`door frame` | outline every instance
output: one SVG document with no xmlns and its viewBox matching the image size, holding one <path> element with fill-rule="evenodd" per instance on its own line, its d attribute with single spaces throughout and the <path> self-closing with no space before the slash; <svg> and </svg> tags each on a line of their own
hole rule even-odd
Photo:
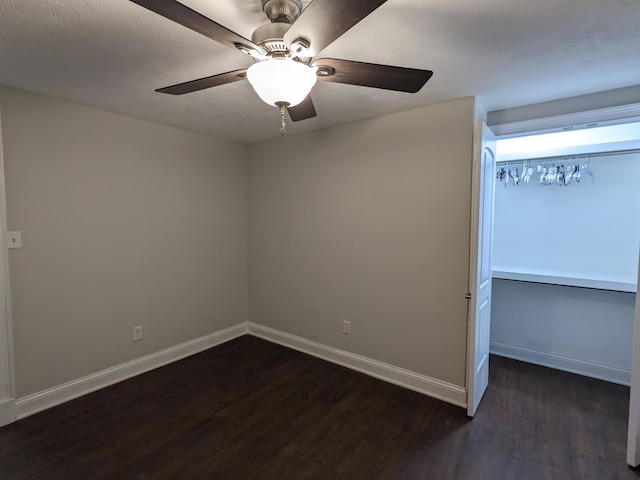
<svg viewBox="0 0 640 480">
<path fill-rule="evenodd" d="M 2 136 L 2 120 L 0 111 L 0 427 L 16 420 L 14 371 L 13 357 L 11 319 L 7 238 L 6 205 L 3 147 Z"/>
</svg>

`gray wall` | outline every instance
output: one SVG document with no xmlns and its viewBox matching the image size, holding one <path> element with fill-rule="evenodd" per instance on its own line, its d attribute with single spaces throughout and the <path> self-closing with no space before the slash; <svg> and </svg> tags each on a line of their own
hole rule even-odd
<svg viewBox="0 0 640 480">
<path fill-rule="evenodd" d="M 7 198 L 8 230 L 21 230 L 23 248 L 10 250 L 10 263 L 16 384 L 18 398 L 213 332 L 247 320 L 247 233 L 246 148 L 232 143 L 7 88 L 0 88 Z M 144 340 L 132 343 L 132 326 L 144 325 Z"/>
<path fill-rule="evenodd" d="M 602 290 L 494 279 L 493 284 L 491 327 L 491 352 L 502 355 L 628 385 L 630 379 L 635 303 L 635 294 Z"/>
<path fill-rule="evenodd" d="M 10 251 L 16 393 L 18 399 L 248 320 L 248 308 L 254 322 L 464 387 L 465 374 L 471 162 L 475 104 L 471 98 L 247 147 L 0 86 L 9 229 L 22 231 L 23 248 Z M 132 343 L 132 326 L 144 325 L 144 340 Z M 352 335 L 342 335 L 342 320 L 352 321 Z"/>
<path fill-rule="evenodd" d="M 464 387 L 465 377 L 468 270 L 472 142 L 475 112 L 474 99 L 468 98 L 421 109 L 251 146 L 249 151 L 250 299 L 250 320 L 259 324 Z M 351 336 L 342 334 L 342 320 L 351 321 Z"/>
</svg>

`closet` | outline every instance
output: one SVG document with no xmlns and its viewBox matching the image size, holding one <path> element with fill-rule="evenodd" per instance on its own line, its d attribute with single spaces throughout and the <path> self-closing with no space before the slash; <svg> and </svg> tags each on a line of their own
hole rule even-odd
<svg viewBox="0 0 640 480">
<path fill-rule="evenodd" d="M 554 144 L 553 135 L 536 135 L 521 139 L 520 147 L 513 147 L 518 139 L 499 139 L 496 172 L 492 262 L 493 288 L 491 323 L 491 353 L 628 385 L 630 381 L 632 344 L 640 234 L 640 122 L 623 125 L 587 128 L 571 132 L 558 132 L 555 139 L 572 134 L 574 138 L 566 143 Z"/>
</svg>

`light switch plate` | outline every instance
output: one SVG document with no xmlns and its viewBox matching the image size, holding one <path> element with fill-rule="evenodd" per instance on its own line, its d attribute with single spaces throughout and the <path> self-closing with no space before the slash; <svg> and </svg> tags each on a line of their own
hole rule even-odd
<svg viewBox="0 0 640 480">
<path fill-rule="evenodd" d="M 21 232 L 19 231 L 9 231 L 11 232 L 7 232 L 8 236 L 7 243 L 8 248 L 21 248 Z"/>
</svg>

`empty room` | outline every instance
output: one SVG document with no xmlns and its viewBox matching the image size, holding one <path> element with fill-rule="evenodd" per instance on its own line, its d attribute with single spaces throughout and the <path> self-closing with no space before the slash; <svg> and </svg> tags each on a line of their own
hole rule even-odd
<svg viewBox="0 0 640 480">
<path fill-rule="evenodd" d="M 637 177 L 640 147 L 640 5 L 628 0 L 503 1 L 339 0 L 0 0 L 0 479 L 638 479 L 640 450 L 640 331 L 636 301 L 640 228 Z M 543 150 L 543 135 L 572 131 L 587 135 L 590 151 Z M 532 137 L 535 147 L 511 158 L 500 153 L 502 141 Z M 577 251 L 581 281 L 548 273 Z M 596 130 L 625 125 L 632 132 L 621 141 L 595 141 Z M 549 260 L 546 274 L 517 270 L 534 259 Z M 624 272 L 624 281 L 601 277 L 611 271 Z M 577 240 L 564 232 L 570 217 Z"/>
</svg>

